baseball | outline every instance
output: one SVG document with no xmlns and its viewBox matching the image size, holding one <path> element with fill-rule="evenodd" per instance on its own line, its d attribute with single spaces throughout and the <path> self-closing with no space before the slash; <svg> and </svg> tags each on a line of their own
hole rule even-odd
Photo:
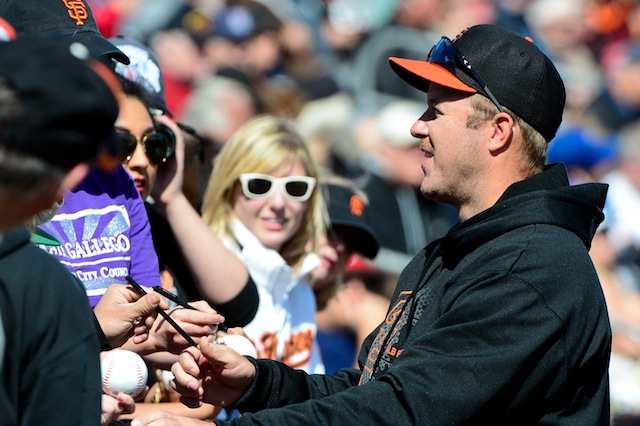
<svg viewBox="0 0 640 426">
<path fill-rule="evenodd" d="M 241 335 L 232 334 L 228 334 L 224 336 L 217 339 L 217 343 L 225 345 L 231 348 L 241 355 L 246 355 L 257 359 L 257 353 L 255 347 L 251 341 L 245 337 Z"/>
<path fill-rule="evenodd" d="M 144 391 L 147 384 L 148 374 L 148 369 L 143 359 L 137 353 L 127 350 L 121 349 L 117 349 L 109 352 L 105 358 L 101 362 L 102 388 L 107 394 L 115 396 L 118 392 L 123 392 L 128 394 L 135 398 Z"/>
</svg>

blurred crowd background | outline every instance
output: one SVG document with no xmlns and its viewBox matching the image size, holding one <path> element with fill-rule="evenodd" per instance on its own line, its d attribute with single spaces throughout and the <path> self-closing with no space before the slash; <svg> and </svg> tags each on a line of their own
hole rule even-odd
<svg viewBox="0 0 640 426">
<path fill-rule="evenodd" d="M 413 89 L 394 76 L 386 61 L 390 55 L 425 59 L 432 45 L 444 34 L 452 38 L 461 30 L 474 24 L 497 23 L 531 38 L 557 65 L 567 88 L 567 102 L 562 127 L 549 149 L 549 162 L 565 162 L 574 185 L 594 180 L 610 183 L 605 222 L 598 232 L 591 251 L 608 303 L 614 335 L 611 375 L 612 406 L 617 424 L 637 424 L 640 417 L 640 234 L 640 6 L 636 0 L 158 0 L 88 0 L 100 30 L 107 39 L 120 34 L 142 41 L 155 53 L 163 73 L 167 106 L 176 121 L 192 126 L 202 137 L 202 145 L 191 152 L 191 160 L 202 165 L 191 178 L 204 183 L 217 150 L 240 125 L 260 113 L 270 113 L 293 120 L 308 140 L 323 167 L 340 176 L 363 181 L 373 209 L 373 225 L 383 247 L 371 268 L 387 273 L 391 281 L 411 257 L 427 243 L 443 235 L 456 220 L 454 211 L 421 198 L 418 189 L 422 176 L 417 139 L 410 137 L 409 128 L 425 109 L 424 94 Z"/>
</svg>

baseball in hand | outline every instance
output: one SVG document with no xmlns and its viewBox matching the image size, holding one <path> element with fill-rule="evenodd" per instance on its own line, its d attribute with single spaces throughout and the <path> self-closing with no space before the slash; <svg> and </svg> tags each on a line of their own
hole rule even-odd
<svg viewBox="0 0 640 426">
<path fill-rule="evenodd" d="M 109 352 L 101 363 L 102 387 L 105 393 L 114 396 L 119 392 L 123 392 L 128 394 L 135 398 L 144 391 L 147 384 L 148 374 L 148 369 L 143 359 L 137 353 L 127 350 L 121 349 L 117 349 Z"/>
<path fill-rule="evenodd" d="M 217 343 L 225 345 L 236 351 L 238 353 L 242 355 L 247 355 L 257 359 L 257 353 L 255 347 L 251 341 L 245 337 L 241 335 L 237 334 L 227 334 L 217 339 Z"/>
</svg>

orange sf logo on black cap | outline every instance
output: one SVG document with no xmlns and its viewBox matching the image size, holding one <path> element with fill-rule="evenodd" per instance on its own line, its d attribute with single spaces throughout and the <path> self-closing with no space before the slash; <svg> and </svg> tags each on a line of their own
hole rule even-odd
<svg viewBox="0 0 640 426">
<path fill-rule="evenodd" d="M 83 1 L 79 0 L 62 0 L 66 7 L 67 7 L 69 16 L 74 20 L 77 26 L 83 26 L 85 21 L 89 18 L 86 6 Z"/>
<path fill-rule="evenodd" d="M 364 211 L 364 204 L 361 198 L 356 195 L 353 195 L 350 199 L 349 205 L 351 213 L 352 214 L 356 216 L 362 216 L 362 215 Z"/>
</svg>

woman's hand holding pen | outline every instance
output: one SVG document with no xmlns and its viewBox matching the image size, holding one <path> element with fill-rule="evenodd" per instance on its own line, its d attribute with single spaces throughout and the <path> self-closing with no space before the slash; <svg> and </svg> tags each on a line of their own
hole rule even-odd
<svg viewBox="0 0 640 426">
<path fill-rule="evenodd" d="M 149 329 L 153 326 L 156 316 L 156 308 L 168 308 L 166 302 L 158 295 L 153 292 L 142 297 L 129 287 L 121 284 L 112 284 L 107 289 L 100 301 L 94 309 L 94 313 L 105 335 L 113 347 L 118 347 L 132 337 L 134 343 L 141 343 L 148 339 Z"/>
<path fill-rule="evenodd" d="M 179 353 L 187 346 L 197 346 L 194 338 L 210 336 L 216 333 L 220 325 L 224 321 L 224 317 L 211 308 L 205 301 L 197 301 L 189 304 L 156 285 L 153 290 L 177 303 L 180 307 L 169 313 L 157 308 L 156 312 L 160 314 L 151 330 L 150 342 L 145 342 L 145 346 L 137 346 L 131 349 L 140 354 L 152 352 L 165 351 L 175 354 Z M 132 276 L 126 276 L 126 279 L 135 291 L 142 295 L 146 295 L 150 290 L 143 288 Z M 174 313 L 176 318 L 172 317 Z"/>
<path fill-rule="evenodd" d="M 206 301 L 196 301 L 189 304 L 196 309 L 186 309 L 178 306 L 169 312 L 172 319 L 190 336 L 197 342 L 200 337 L 214 335 L 218 329 L 218 325 L 224 321 L 224 317 L 211 308 Z M 183 350 L 190 344 L 177 330 L 162 317 L 158 317 L 151 330 L 150 340 L 153 339 L 158 350 L 165 350 L 175 354 L 179 354 Z"/>
</svg>

